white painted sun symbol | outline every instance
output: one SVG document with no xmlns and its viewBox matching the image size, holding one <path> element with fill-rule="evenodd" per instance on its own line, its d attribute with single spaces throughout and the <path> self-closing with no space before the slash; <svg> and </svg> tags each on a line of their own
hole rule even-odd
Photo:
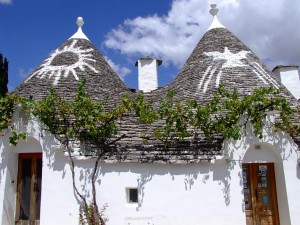
<svg viewBox="0 0 300 225">
<path fill-rule="evenodd" d="M 61 77 L 68 77 L 70 74 L 73 75 L 76 80 L 79 80 L 77 73 L 75 69 L 78 68 L 82 71 L 84 70 L 84 67 L 87 67 L 94 72 L 98 74 L 98 72 L 93 65 L 96 60 L 93 59 L 92 51 L 95 51 L 91 48 L 87 49 L 82 49 L 79 47 L 75 47 L 78 41 L 79 40 L 73 40 L 72 44 L 61 49 L 56 49 L 54 53 L 51 54 L 49 58 L 44 61 L 40 69 L 35 72 L 29 77 L 24 81 L 26 82 L 35 76 L 41 79 L 48 77 L 48 79 L 54 78 L 53 85 L 57 85 Z"/>
</svg>

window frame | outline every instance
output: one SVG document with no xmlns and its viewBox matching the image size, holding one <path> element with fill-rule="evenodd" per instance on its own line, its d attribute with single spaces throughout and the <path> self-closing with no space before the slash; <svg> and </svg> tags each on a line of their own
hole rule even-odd
<svg viewBox="0 0 300 225">
<path fill-rule="evenodd" d="M 29 221 L 31 222 L 40 220 L 40 218 L 37 218 L 37 214 L 40 215 L 40 203 L 41 202 L 37 203 L 37 198 L 41 199 L 41 196 L 37 197 L 36 193 L 37 177 L 38 172 L 37 171 L 37 160 L 39 159 L 43 160 L 42 159 L 42 153 L 20 153 L 18 158 L 18 174 L 17 183 L 16 204 L 16 211 L 15 218 L 16 224 L 22 224 L 22 221 Z M 30 173 L 31 173 L 30 195 L 30 206 L 29 204 L 30 210 L 30 214 L 28 220 L 26 220 L 20 219 L 21 200 L 22 192 L 22 172 L 23 174 L 22 166 L 24 159 L 31 159 L 31 169 Z M 40 185 L 42 185 L 42 164 L 41 165 L 41 171 L 40 177 L 41 181 Z M 39 212 L 35 211 L 39 209 Z M 40 188 L 40 192 L 41 192 L 41 186 Z M 43 163 L 42 161 L 40 162 Z"/>
<path fill-rule="evenodd" d="M 135 187 L 127 187 L 126 190 L 126 203 L 131 205 L 138 204 L 139 202 L 139 188 Z M 132 194 L 133 194 L 132 191 L 135 191 L 136 192 L 134 198 L 131 197 L 133 197 Z M 132 201 L 132 199 L 136 199 L 136 201 Z"/>
</svg>

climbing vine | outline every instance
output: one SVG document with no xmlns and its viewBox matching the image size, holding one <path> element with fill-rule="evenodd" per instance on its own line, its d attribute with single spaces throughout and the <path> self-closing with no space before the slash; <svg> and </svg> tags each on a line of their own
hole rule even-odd
<svg viewBox="0 0 300 225">
<path fill-rule="evenodd" d="M 268 111 L 277 110 L 276 118 L 270 126 L 276 131 L 280 129 L 287 132 L 293 136 L 299 134 L 299 127 L 296 122 L 299 121 L 299 108 L 293 108 L 279 90 L 274 88 L 263 88 L 255 90 L 251 95 L 240 96 L 236 90 L 230 91 L 223 86 L 219 88 L 210 101 L 205 104 L 200 104 L 195 100 L 188 100 L 184 102 L 177 102 L 173 99 L 174 94 L 171 90 L 163 101 L 157 102 L 147 99 L 142 94 L 133 99 L 125 95 L 120 100 L 118 104 L 111 106 L 108 100 L 94 100 L 84 91 L 84 82 L 78 85 L 78 91 L 73 100 L 67 100 L 59 96 L 54 89 L 50 89 L 50 95 L 39 101 L 33 101 L 10 94 L 0 98 L 0 135 L 10 134 L 10 143 L 16 145 L 18 140 L 26 137 L 26 133 L 18 133 L 14 126 L 13 116 L 16 109 L 20 105 L 28 114 L 37 117 L 47 130 L 54 135 L 64 145 L 69 157 L 72 176 L 73 190 L 81 201 L 80 216 L 80 223 L 92 225 L 97 224 L 105 224 L 102 210 L 98 208 L 95 183 L 100 161 L 104 155 L 110 151 L 112 146 L 125 137 L 129 138 L 125 134 L 120 135 L 118 122 L 127 115 L 135 116 L 142 124 L 156 124 L 150 132 L 140 134 L 145 141 L 152 135 L 157 140 L 161 141 L 167 148 L 178 140 L 197 137 L 196 133 L 203 133 L 208 140 L 213 140 L 216 135 L 226 138 L 239 139 L 247 132 L 247 126 L 251 126 L 255 135 L 261 138 L 263 133 L 264 123 Z M 77 187 L 75 176 L 74 147 L 76 144 L 82 147 L 95 146 L 93 154 L 95 161 L 91 177 L 92 200 L 90 203 L 87 198 Z"/>
<path fill-rule="evenodd" d="M 22 132 L 18 133 L 14 125 L 13 120 L 13 116 L 16 109 L 19 105 L 25 109 L 29 109 L 27 110 L 30 111 L 30 105 L 31 100 L 25 99 L 15 95 L 7 93 L 5 97 L 0 97 L 0 136 L 4 136 L 6 133 L 10 133 L 10 135 L 9 140 L 12 145 L 16 145 L 18 141 L 18 140 L 26 138 L 26 134 Z"/>
<path fill-rule="evenodd" d="M 160 126 L 156 126 L 153 130 L 156 139 L 160 140 L 169 146 L 175 140 L 196 136 L 197 133 L 203 133 L 208 140 L 213 140 L 215 137 L 220 135 L 226 139 L 229 138 L 236 140 L 240 139 L 242 135 L 246 134 L 248 125 L 251 125 L 254 133 L 257 137 L 262 138 L 263 134 L 264 122 L 268 114 L 274 114 L 275 120 L 269 125 L 275 132 L 281 130 L 286 132 L 293 136 L 299 135 L 299 107 L 293 107 L 287 99 L 282 94 L 280 89 L 276 89 L 272 87 L 257 89 L 248 95 L 240 96 L 235 88 L 232 92 L 221 86 L 213 96 L 212 99 L 205 104 L 200 104 L 195 100 L 188 100 L 184 102 L 177 102 L 173 100 L 174 93 L 170 91 L 164 100 L 160 102 L 158 107 L 154 108 L 153 103 L 145 101 L 143 96 L 138 97 L 138 102 L 142 107 L 136 111 L 143 123 L 152 123 L 158 120 L 163 120 Z"/>
<path fill-rule="evenodd" d="M 189 101 L 189 105 L 194 111 L 190 124 L 203 131 L 206 136 L 210 138 L 212 134 L 217 133 L 221 134 L 224 138 L 240 139 L 242 135 L 246 133 L 246 126 L 250 124 L 252 127 L 255 135 L 261 138 L 264 126 L 264 121 L 268 114 L 276 111 L 278 115 L 274 115 L 276 118 L 275 122 L 270 126 L 276 131 L 280 129 L 287 132 L 293 136 L 299 134 L 299 126 L 296 125 L 296 115 L 300 113 L 294 108 L 291 105 L 281 93 L 281 89 L 276 89 L 272 87 L 266 88 L 256 89 L 252 94 L 240 97 L 236 89 L 231 92 L 227 90 L 224 86 L 221 86 L 212 99 L 212 100 L 205 105 L 200 105 L 195 101 Z"/>
</svg>

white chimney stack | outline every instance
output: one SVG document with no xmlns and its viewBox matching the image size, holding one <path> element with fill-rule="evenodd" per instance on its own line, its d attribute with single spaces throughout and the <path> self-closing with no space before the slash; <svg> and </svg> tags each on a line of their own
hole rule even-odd
<svg viewBox="0 0 300 225">
<path fill-rule="evenodd" d="M 160 60 L 154 59 L 148 56 L 146 57 L 140 58 L 135 64 L 135 66 L 138 66 L 138 89 L 144 92 L 149 92 L 158 88 L 158 77 L 157 68 L 162 64 L 162 60 Z"/>
<path fill-rule="evenodd" d="M 281 82 L 293 95 L 296 99 L 300 99 L 300 81 L 298 67 L 300 66 L 291 65 L 293 66 L 287 66 L 277 65 L 272 71 L 275 75 L 279 77 Z"/>
</svg>

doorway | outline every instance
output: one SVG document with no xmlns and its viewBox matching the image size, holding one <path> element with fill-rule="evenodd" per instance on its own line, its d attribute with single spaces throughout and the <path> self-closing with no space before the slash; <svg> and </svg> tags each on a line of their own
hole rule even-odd
<svg viewBox="0 0 300 225">
<path fill-rule="evenodd" d="M 41 195 L 42 173 L 42 153 L 25 153 L 23 154 L 19 154 L 18 169 L 17 191 L 16 212 L 16 225 L 40 225 L 40 211 Z"/>
<path fill-rule="evenodd" d="M 243 183 L 244 197 L 246 220 L 246 225 L 279 225 L 279 217 L 277 199 L 276 185 L 274 167 L 274 163 L 243 163 Z"/>
</svg>

